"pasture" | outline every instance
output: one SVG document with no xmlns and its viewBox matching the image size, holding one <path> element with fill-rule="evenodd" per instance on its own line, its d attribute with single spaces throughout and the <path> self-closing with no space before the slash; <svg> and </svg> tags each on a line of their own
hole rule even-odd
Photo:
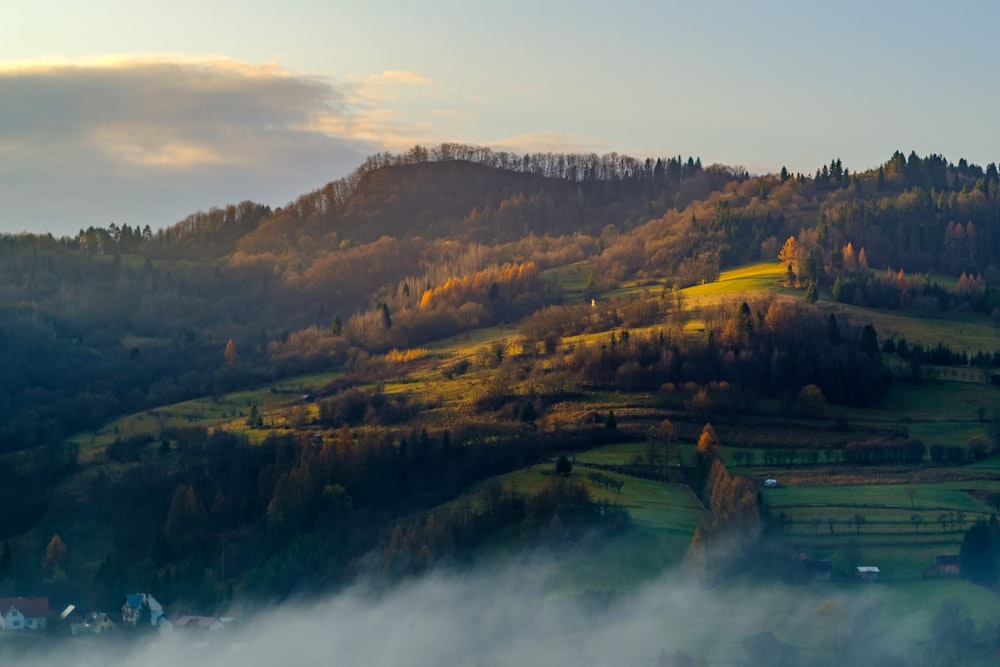
<svg viewBox="0 0 1000 667">
<path fill-rule="evenodd" d="M 595 471 L 576 465 L 569 478 L 585 483 L 594 500 L 606 500 L 623 506 L 630 514 L 633 524 L 625 533 L 594 541 L 584 550 L 560 555 L 560 572 L 553 581 L 553 586 L 566 592 L 585 592 L 622 593 L 635 591 L 638 587 L 658 576 L 666 569 L 682 563 L 695 529 L 706 511 L 687 487 L 601 472 L 607 477 L 623 483 L 620 492 L 595 484 L 589 477 Z M 536 465 L 504 475 L 499 478 L 506 488 L 525 494 L 535 493 L 553 477 L 552 463 Z"/>
<path fill-rule="evenodd" d="M 881 578 L 885 581 L 901 581 L 919 579 L 933 565 L 936 555 L 956 555 L 965 532 L 975 520 L 988 517 L 993 511 L 975 493 L 995 489 L 996 485 L 989 481 L 962 481 L 930 484 L 787 487 L 761 490 L 761 496 L 777 534 L 814 557 L 833 558 L 840 575 L 849 576 L 854 565 L 878 565 L 882 570 Z"/>
</svg>

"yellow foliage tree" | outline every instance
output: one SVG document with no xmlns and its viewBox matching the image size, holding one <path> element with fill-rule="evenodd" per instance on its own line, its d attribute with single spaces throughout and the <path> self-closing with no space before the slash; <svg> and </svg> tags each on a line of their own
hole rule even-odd
<svg viewBox="0 0 1000 667">
<path fill-rule="evenodd" d="M 778 255 L 779 262 L 783 265 L 791 265 L 796 274 L 800 274 L 800 266 L 802 258 L 802 248 L 794 236 L 789 236 Z"/>
<path fill-rule="evenodd" d="M 720 455 L 721 449 L 721 444 L 711 424 L 706 423 L 700 435 L 697 445 L 697 449 L 699 453 L 707 457 L 716 458 Z"/>
</svg>

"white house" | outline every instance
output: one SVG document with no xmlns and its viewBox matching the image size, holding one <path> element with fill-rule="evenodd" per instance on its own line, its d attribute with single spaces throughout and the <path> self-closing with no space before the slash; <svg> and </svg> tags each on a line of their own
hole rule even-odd
<svg viewBox="0 0 1000 667">
<path fill-rule="evenodd" d="M 0 628 L 16 631 L 25 630 L 44 630 L 47 626 L 47 621 L 50 614 L 48 598 L 30 598 L 18 597 L 16 598 L 0 598 Z"/>
</svg>

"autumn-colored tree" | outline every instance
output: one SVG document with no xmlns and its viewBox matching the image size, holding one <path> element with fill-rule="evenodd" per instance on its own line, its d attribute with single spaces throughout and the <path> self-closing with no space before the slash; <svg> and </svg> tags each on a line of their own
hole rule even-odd
<svg viewBox="0 0 1000 667">
<path fill-rule="evenodd" d="M 234 367 L 239 363 L 239 355 L 234 342 L 230 337 L 225 347 L 224 356 L 227 366 Z"/>
<path fill-rule="evenodd" d="M 67 556 L 67 549 L 65 545 L 58 534 L 54 534 L 47 546 L 42 563 L 42 571 L 43 575 L 47 581 L 57 581 L 65 579 L 66 575 L 64 568 Z"/>
<path fill-rule="evenodd" d="M 721 452 L 721 445 L 712 425 L 710 423 L 706 423 L 701 432 L 697 445 L 697 450 L 702 455 L 711 458 L 717 458 Z"/>
<path fill-rule="evenodd" d="M 789 236 L 778 254 L 778 260 L 783 265 L 791 265 L 793 272 L 800 273 L 800 266 L 802 259 L 802 248 L 794 236 Z"/>
<path fill-rule="evenodd" d="M 853 272 L 857 270 L 857 258 L 852 244 L 849 241 L 843 249 L 842 256 L 842 266 L 844 271 L 849 272 Z"/>
<path fill-rule="evenodd" d="M 164 527 L 164 533 L 168 538 L 177 539 L 183 537 L 194 525 L 199 515 L 198 501 L 193 486 L 181 484 L 176 487 Z"/>
</svg>

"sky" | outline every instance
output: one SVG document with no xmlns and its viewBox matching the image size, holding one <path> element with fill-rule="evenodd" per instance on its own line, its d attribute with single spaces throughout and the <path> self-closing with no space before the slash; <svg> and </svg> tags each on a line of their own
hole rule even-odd
<svg viewBox="0 0 1000 667">
<path fill-rule="evenodd" d="M 562 0 L 526 1 L 283 0 L 39 1 L 4 7 L 0 62 L 0 233 L 72 234 L 91 225 L 167 226 L 196 211 L 249 199 L 277 207 L 350 172 L 372 153 L 452 141 L 514 151 L 615 152 L 641 157 L 682 155 L 764 173 L 782 168 L 809 173 L 839 157 L 850 171 L 874 168 L 897 150 L 985 164 L 1000 159 L 1000 134 L 992 126 L 1000 95 L 988 50 L 1000 15 L 1000 5 L 988 0 L 951 3 L 912 1 L 805 3 L 795 0 L 729 1 Z"/>
</svg>

